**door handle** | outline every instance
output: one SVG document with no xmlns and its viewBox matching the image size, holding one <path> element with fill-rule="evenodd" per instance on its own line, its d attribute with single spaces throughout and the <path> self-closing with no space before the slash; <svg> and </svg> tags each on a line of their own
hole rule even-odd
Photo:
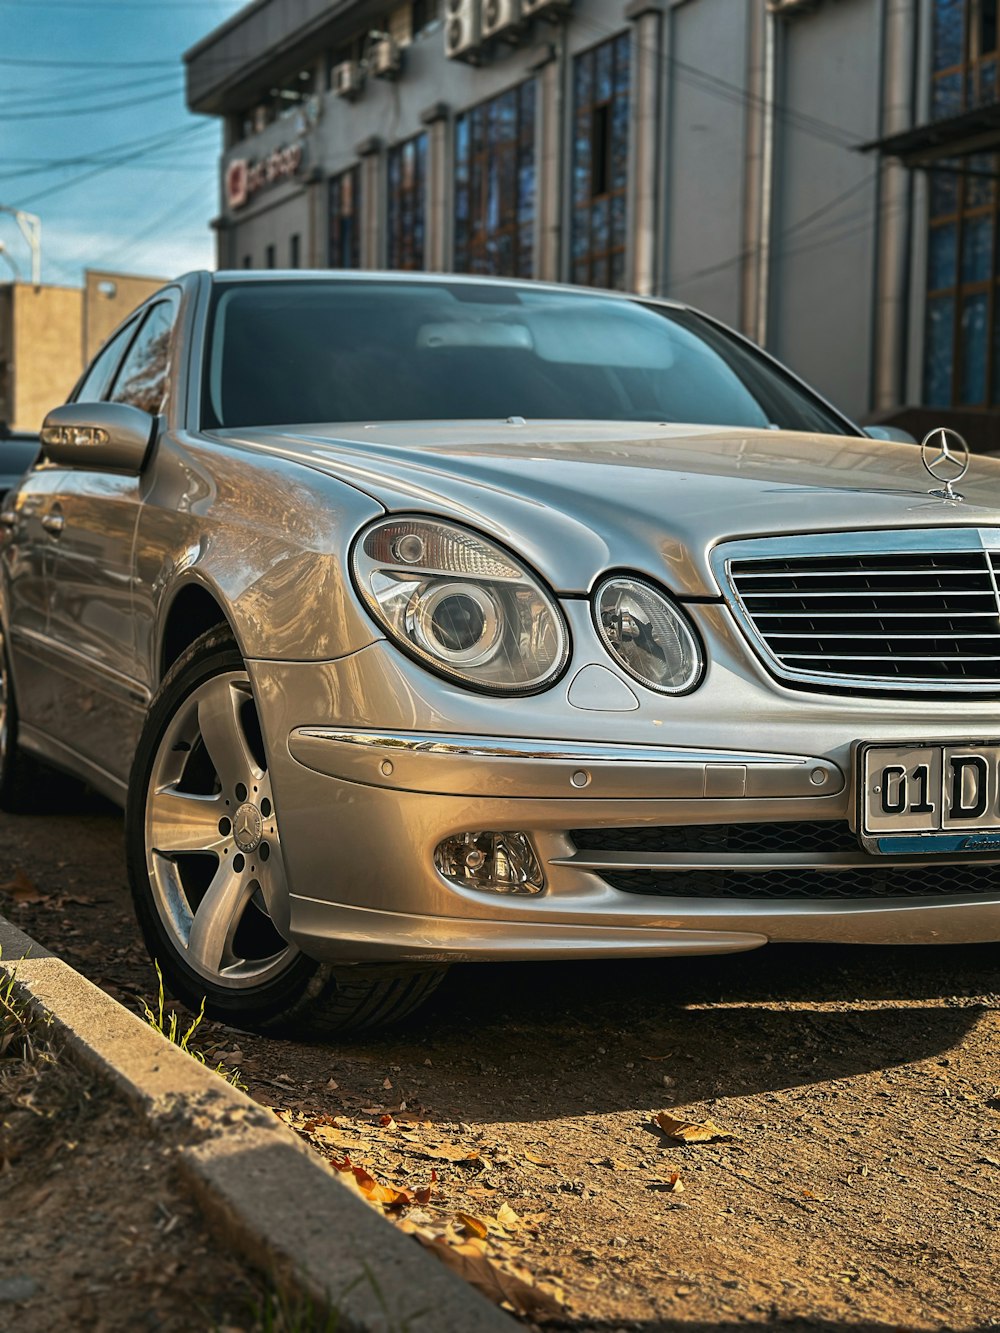
<svg viewBox="0 0 1000 1333">
<path fill-rule="evenodd" d="M 63 531 L 65 524 L 65 520 L 62 514 L 54 513 L 50 513 L 42 517 L 41 522 L 42 527 L 49 533 L 54 536 L 58 536 Z"/>
</svg>

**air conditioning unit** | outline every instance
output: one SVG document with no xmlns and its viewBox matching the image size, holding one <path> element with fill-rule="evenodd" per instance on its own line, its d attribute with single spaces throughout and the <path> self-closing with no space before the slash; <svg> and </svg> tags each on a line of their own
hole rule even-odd
<svg viewBox="0 0 1000 1333">
<path fill-rule="evenodd" d="M 359 62 L 352 60 L 348 60 L 333 66 L 331 83 L 332 89 L 337 96 L 352 100 L 359 96 L 362 90 L 362 72 Z"/>
<path fill-rule="evenodd" d="M 401 49 L 393 38 L 389 36 L 381 36 L 372 46 L 369 59 L 369 67 L 372 74 L 376 77 L 390 79 L 395 78 L 400 72 L 402 65 L 402 56 Z"/>
<path fill-rule="evenodd" d="M 481 27 L 480 22 L 482 6 L 481 0 L 446 0 L 444 35 L 445 53 L 448 58 L 474 61 L 478 60 L 481 38 Z"/>
<path fill-rule="evenodd" d="M 554 20 L 570 9 L 573 0 L 522 0 L 522 13 L 525 18 L 541 17 Z"/>
<path fill-rule="evenodd" d="M 511 37 L 521 25 L 521 0 L 481 0 L 481 33 L 484 40 L 500 36 Z"/>
</svg>

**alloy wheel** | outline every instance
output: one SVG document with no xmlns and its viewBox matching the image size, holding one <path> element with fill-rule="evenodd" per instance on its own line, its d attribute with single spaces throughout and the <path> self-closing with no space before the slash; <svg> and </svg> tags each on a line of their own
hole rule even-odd
<svg viewBox="0 0 1000 1333">
<path fill-rule="evenodd" d="M 210 678 L 187 695 L 172 716 L 157 746 L 147 790 L 145 817 L 146 866 L 156 909 L 178 954 L 192 970 L 215 985 L 236 989 L 261 985 L 285 971 L 299 954 L 279 933 L 272 918 L 285 914 L 286 879 L 279 831 L 261 735 L 248 677 L 242 672 L 226 672 Z"/>
</svg>

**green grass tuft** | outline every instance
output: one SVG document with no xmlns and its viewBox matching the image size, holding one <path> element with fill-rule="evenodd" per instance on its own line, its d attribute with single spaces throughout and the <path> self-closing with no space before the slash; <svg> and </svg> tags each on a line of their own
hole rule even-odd
<svg viewBox="0 0 1000 1333">
<path fill-rule="evenodd" d="M 157 1006 L 155 1010 L 142 999 L 143 1014 L 147 1023 L 173 1044 L 241 1091 L 248 1091 L 248 1085 L 242 1081 L 239 1070 L 230 1068 L 220 1061 L 213 1067 L 208 1065 L 205 1054 L 196 1047 L 192 1047 L 190 1042 L 204 1019 L 205 998 L 202 998 L 200 1010 L 185 1030 L 181 1031 L 176 1011 L 165 1012 L 165 995 L 162 973 L 158 962 L 154 962 L 158 983 Z"/>
</svg>

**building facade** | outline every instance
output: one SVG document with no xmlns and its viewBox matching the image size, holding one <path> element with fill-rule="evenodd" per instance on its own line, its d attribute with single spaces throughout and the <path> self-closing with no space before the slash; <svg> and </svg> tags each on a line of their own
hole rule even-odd
<svg viewBox="0 0 1000 1333">
<path fill-rule="evenodd" d="M 38 432 L 48 410 L 65 401 L 81 373 L 110 332 L 141 302 L 163 285 L 164 279 L 86 270 L 83 288 L 21 282 L 0 283 L 0 421 L 13 431 Z"/>
<path fill-rule="evenodd" d="M 500 274 L 567 281 L 675 297 L 715 315 L 769 349 L 856 418 L 904 424 L 916 431 L 947 421 L 963 427 L 978 448 L 1000 447 L 1000 249 L 995 251 L 1000 110 L 996 75 L 997 0 L 412 0 L 255 0 L 186 55 L 189 106 L 224 121 L 217 256 L 221 267 L 389 268 Z"/>
</svg>

